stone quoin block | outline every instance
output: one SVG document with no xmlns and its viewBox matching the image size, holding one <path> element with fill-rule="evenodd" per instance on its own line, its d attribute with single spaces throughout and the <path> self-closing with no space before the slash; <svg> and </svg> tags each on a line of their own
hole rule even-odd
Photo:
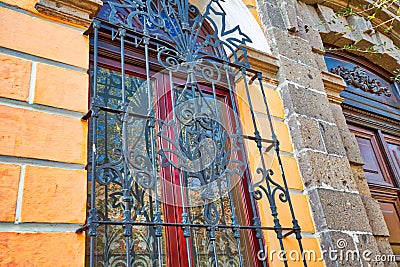
<svg viewBox="0 0 400 267">
<path fill-rule="evenodd" d="M 2 129 L 0 143 L 0 154 L 10 156 L 31 158 L 73 163 L 86 164 L 87 146 L 87 123 L 80 120 L 80 119 L 17 108 L 0 105 L 0 129 Z"/>
<path fill-rule="evenodd" d="M 86 177 L 86 171 L 82 170 L 72 170 L 56 168 L 52 168 L 31 166 L 27 166 L 25 172 L 24 187 L 21 214 L 21 222 L 65 223 L 84 223 L 86 216 L 86 207 L 87 191 L 86 186 L 87 182 Z"/>
<path fill-rule="evenodd" d="M 38 63 L 37 70 L 35 92 L 34 103 L 66 109 L 81 112 L 86 112 L 88 108 L 88 89 L 89 77 L 87 73 L 80 72 L 72 70 L 40 63 Z"/>
<path fill-rule="evenodd" d="M 275 1 L 265 1 L 257 0 L 257 4 L 261 21 L 265 28 L 268 29 L 272 27 L 276 27 L 285 30 L 286 28 L 280 9 L 280 8 L 276 3 L 272 3 Z"/>
<path fill-rule="evenodd" d="M 0 97 L 2 97 L 24 101 L 28 100 L 31 73 L 31 69 L 32 63 L 29 61 L 14 57 L 6 55 L 0 54 Z"/>
<path fill-rule="evenodd" d="M 356 245 L 359 252 L 361 256 L 360 259 L 364 266 L 384 267 L 385 266 L 383 261 L 375 261 L 377 255 L 381 255 L 379 250 L 375 239 L 373 235 L 371 234 L 357 234 L 355 240 L 356 238 Z"/>
<path fill-rule="evenodd" d="M 343 111 L 340 105 L 334 104 L 330 104 L 331 113 L 332 113 L 334 120 L 337 126 L 340 131 L 349 131 L 346 120 L 344 116 Z"/>
<path fill-rule="evenodd" d="M 370 196 L 371 195 L 369 187 L 365 177 L 365 174 L 361 165 L 350 164 L 354 179 L 357 185 L 358 192 L 362 195 Z"/>
<path fill-rule="evenodd" d="M 294 85 L 293 84 L 289 84 L 281 89 L 281 93 L 285 107 L 288 111 L 286 116 L 290 116 L 292 113 L 296 113 L 300 115 L 304 115 L 313 118 L 329 122 L 333 122 L 332 114 L 331 113 L 329 103 L 326 95 L 315 92 L 307 89 L 303 87 Z"/>
<path fill-rule="evenodd" d="M 280 54 L 286 57 L 295 61 L 300 62 L 306 65 L 311 66 L 316 68 L 317 66 L 312 52 L 309 45 L 309 42 L 297 36 L 290 35 L 287 31 L 283 31 L 277 28 L 272 28 L 271 30 L 274 34 L 274 41 L 278 50 Z M 307 68 L 304 65 L 303 68 Z"/>
<path fill-rule="evenodd" d="M 381 237 L 375 236 L 376 243 L 380 253 L 380 255 L 392 255 L 394 254 L 391 247 L 387 237 Z M 385 267 L 398 267 L 398 266 L 395 262 L 389 261 L 384 263 L 385 265 Z"/>
<path fill-rule="evenodd" d="M 318 231 L 331 230 L 339 230 L 354 231 L 371 232 L 371 228 L 360 195 L 353 193 L 339 191 L 328 189 L 316 188 L 309 191 L 311 207 L 313 211 L 315 224 Z"/>
<path fill-rule="evenodd" d="M 346 154 L 340 137 L 341 137 L 338 129 L 336 125 L 333 125 L 322 122 L 320 122 L 319 125 L 320 131 L 323 138 L 324 143 L 326 150 L 329 154 L 333 154 L 343 156 Z"/>
<path fill-rule="evenodd" d="M 353 237 L 349 234 L 338 231 L 327 231 L 320 234 L 321 239 L 321 246 L 326 266 L 327 267 L 339 267 L 343 266 L 350 267 L 362 267 L 359 257 L 357 255 L 357 248 L 354 241 Z"/>
<path fill-rule="evenodd" d="M 20 176 L 21 167 L 19 165 L 9 164 L 0 164 L 0 193 L 1 199 L 0 218 L 0 222 L 13 222 L 15 219 L 16 204 L 17 200 L 18 188 Z"/>
<path fill-rule="evenodd" d="M 347 158 L 335 156 L 313 151 L 306 151 L 298 155 L 299 167 L 303 177 L 304 185 L 309 188 L 316 187 L 326 186 L 341 190 L 355 190 L 357 189 Z"/>
<path fill-rule="evenodd" d="M 349 131 L 340 131 L 340 136 L 346 153 L 347 159 L 348 157 L 349 162 L 353 163 L 357 165 L 363 165 L 364 163 L 357 140 L 354 134 Z"/>
<path fill-rule="evenodd" d="M 379 236 L 389 236 L 389 231 L 388 229 L 381 210 L 378 201 L 373 198 L 370 196 L 361 195 L 361 198 L 365 208 L 372 231 L 373 234 Z"/>
<path fill-rule="evenodd" d="M 306 148 L 325 152 L 325 149 L 318 124 L 318 121 L 315 120 L 308 117 L 299 116 L 291 116 L 288 123 L 289 123 L 290 130 L 292 136 L 293 144 L 297 150 L 305 149 Z"/>
<path fill-rule="evenodd" d="M 279 62 L 281 63 L 279 73 L 281 74 L 280 78 L 281 82 L 287 81 L 294 83 L 304 87 L 308 89 L 313 89 L 319 91 L 324 92 L 324 86 L 322 82 L 321 83 L 322 77 L 321 72 L 318 70 L 313 68 L 309 68 L 292 60 L 282 57 Z"/>
<path fill-rule="evenodd" d="M 303 44 L 308 47 L 310 47 L 315 48 L 322 51 L 324 46 L 317 28 L 319 26 L 315 21 L 312 14 L 309 9 L 309 6 L 302 2 L 298 2 L 298 6 L 297 13 L 299 17 L 299 19 L 302 23 L 301 27 L 299 27 L 299 31 L 302 32 L 302 35 L 304 39 L 308 41 L 309 45 L 309 46 L 307 46 L 307 43 Z M 326 69 L 326 65 L 325 68 L 324 68 L 320 65 L 319 65 L 317 61 L 317 66 L 321 68 L 321 69 Z"/>
</svg>

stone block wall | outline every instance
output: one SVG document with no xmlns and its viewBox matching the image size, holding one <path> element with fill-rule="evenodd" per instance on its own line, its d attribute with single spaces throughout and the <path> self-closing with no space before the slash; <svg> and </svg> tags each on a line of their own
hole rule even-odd
<svg viewBox="0 0 400 267">
<path fill-rule="evenodd" d="M 0 5 L 0 192 L 3 207 L 0 211 L 0 250 L 8 253 L 0 253 L 0 266 L 84 266 L 85 250 L 85 236 L 74 232 L 86 221 L 86 200 L 87 124 L 80 119 L 88 107 L 88 86 L 89 40 L 82 33 L 101 3 L 97 0 L 71 1 L 39 0 L 2 1 Z M 329 85 L 339 87 L 344 85 L 327 74 L 323 56 L 323 43 L 346 44 L 357 39 L 366 44 L 388 41 L 386 37 L 378 33 L 368 34 L 363 32 L 365 21 L 352 17 L 335 26 L 306 30 L 304 26 L 313 22 L 320 22 L 332 15 L 332 8 L 319 5 L 309 5 L 293 0 L 279 1 L 243 0 L 245 4 L 264 30 L 274 56 L 248 49 L 252 67 L 265 72 L 264 84 L 275 130 L 280 144 L 282 160 L 297 217 L 302 228 L 304 249 L 316 252 L 316 257 L 325 259 L 311 262 L 309 266 L 369 266 L 363 261 L 343 262 L 331 260 L 323 251 L 338 248 L 339 241 L 344 239 L 349 249 L 386 254 L 391 252 L 387 240 L 388 233 L 376 203 L 371 197 L 361 169 L 362 160 L 354 137 L 348 130 L 340 106 L 340 97 L 328 89 Z M 255 86 L 251 91 L 255 100 L 254 107 L 259 125 L 265 125 L 267 118 L 260 93 Z M 266 198 L 258 205 L 264 224 L 273 225 Z M 337 35 L 344 23 L 356 23 L 361 31 L 346 35 Z M 278 209 L 282 225 L 290 227 L 291 218 L 286 206 L 282 205 Z M 280 251 L 274 231 L 264 231 L 269 248 Z M 291 237 L 283 239 L 288 251 L 298 250 L 297 241 Z M 370 61 L 390 67 L 394 59 L 384 56 Z M 276 173 L 280 173 L 276 158 L 266 153 L 271 167 Z M 251 156 L 258 154 L 249 147 L 250 163 L 255 170 L 260 160 Z M 252 131 L 252 126 L 245 119 L 243 131 Z M 243 94 L 243 82 L 238 80 L 238 94 Z M 283 261 L 271 261 L 271 266 L 283 266 Z M 300 265 L 300 261 L 292 261 L 290 266 Z M 262 134 L 268 137 L 271 133 L 266 130 Z M 247 109 L 241 108 L 241 113 L 246 115 Z"/>
<path fill-rule="evenodd" d="M 370 253 L 371 258 L 381 253 L 391 254 L 386 240 L 387 230 L 382 214 L 376 202 L 372 199 L 361 167 L 363 163 L 355 137 L 348 130 L 340 104 L 339 92 L 346 86 L 341 79 L 337 79 L 327 72 L 323 57 L 324 44 L 335 44 L 340 46 L 354 41 L 354 34 L 342 34 L 344 25 L 349 21 L 341 21 L 332 25 L 324 23 L 335 14 L 333 10 L 320 4 L 311 6 L 295 1 L 257 1 L 259 14 L 266 35 L 270 41 L 273 54 L 279 61 L 278 85 L 277 90 L 281 95 L 285 111 L 284 121 L 288 123 L 294 147 L 294 152 L 299 163 L 300 172 L 304 185 L 304 192 L 309 199 L 316 230 L 316 235 L 320 237 L 322 251 L 342 249 L 340 242 L 344 241 L 347 249 L 356 251 L 361 255 L 365 252 Z M 367 263 L 361 258 L 351 261 L 347 260 L 343 261 L 333 259 L 325 252 L 324 257 L 326 266 L 395 266 L 395 264 L 379 262 Z M 320 25 L 321 29 L 304 27 L 307 25 Z"/>
</svg>

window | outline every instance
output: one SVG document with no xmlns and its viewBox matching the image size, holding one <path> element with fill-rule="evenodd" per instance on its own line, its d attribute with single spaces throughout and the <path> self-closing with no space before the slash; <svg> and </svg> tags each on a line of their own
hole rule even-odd
<svg viewBox="0 0 400 267">
<path fill-rule="evenodd" d="M 257 82 L 262 89 L 261 73 L 250 69 L 243 45 L 251 40 L 237 27 L 227 30 L 223 8 L 218 1 L 211 1 L 203 12 L 186 1 L 108 1 L 91 27 L 91 92 L 91 108 L 86 117 L 90 120 L 89 149 L 89 184 L 88 247 L 88 266 L 267 266 L 267 260 L 258 260 L 259 251 L 264 249 L 263 230 L 274 230 L 284 251 L 283 237 L 294 233 L 302 250 L 300 228 L 293 214 L 293 228 L 281 228 L 275 201 L 286 202 L 293 211 L 287 186 L 274 182 L 272 173 L 264 163 L 264 150 L 274 148 L 279 159 L 279 146 L 274 134 L 268 138 L 260 136 L 259 123 L 255 120 L 248 84 Z M 235 85 L 238 76 L 245 81 L 248 106 L 254 126 L 254 136 L 242 135 Z M 252 177 L 247 163 L 246 140 L 256 144 L 263 164 L 257 171 L 259 179 Z M 258 202 L 263 196 L 268 199 L 275 225 L 270 226 L 261 225 L 258 210 Z M 244 59 L 239 60 L 236 50 L 244 51 Z M 222 22 L 220 33 L 217 27 Z"/>
</svg>

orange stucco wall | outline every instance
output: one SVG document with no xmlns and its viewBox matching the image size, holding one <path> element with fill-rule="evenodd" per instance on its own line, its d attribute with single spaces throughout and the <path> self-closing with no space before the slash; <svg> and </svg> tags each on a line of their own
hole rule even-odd
<svg viewBox="0 0 400 267">
<path fill-rule="evenodd" d="M 86 173 L 84 169 L 87 159 L 87 124 L 79 119 L 87 111 L 88 95 L 88 77 L 87 73 L 89 52 L 88 38 L 83 35 L 83 29 L 41 16 L 34 10 L 34 4 L 38 1 L 2 1 L 0 7 L 0 172 L 0 194 L 2 201 L 0 212 L 0 266 L 84 266 L 85 250 L 85 241 L 84 234 L 78 234 L 74 231 L 86 221 Z"/>
</svg>

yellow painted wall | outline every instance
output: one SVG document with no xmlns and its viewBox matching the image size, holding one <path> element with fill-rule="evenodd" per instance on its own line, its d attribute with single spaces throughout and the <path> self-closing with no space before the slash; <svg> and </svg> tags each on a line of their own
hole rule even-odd
<svg viewBox="0 0 400 267">
<path fill-rule="evenodd" d="M 285 116 L 283 104 L 278 92 L 275 91 L 276 85 L 263 82 L 263 84 L 275 133 L 280 144 L 281 158 L 287 184 L 291 195 L 291 199 L 296 217 L 302 230 L 302 234 L 306 236 L 303 241 L 304 250 L 312 254 L 308 261 L 310 266 L 325 266 L 321 256 L 321 252 L 318 238 L 313 236 L 315 233 L 314 223 L 312 218 L 308 196 L 303 190 L 304 189 L 302 179 L 298 167 L 297 161 L 294 154 L 290 134 L 288 130 L 288 126 L 284 120 Z M 257 82 L 247 85 L 251 96 L 258 130 L 262 138 L 271 140 L 272 135 L 268 118 L 261 90 L 259 84 Z M 242 120 L 243 132 L 247 135 L 254 135 L 254 127 L 251 118 L 249 103 L 246 94 L 246 88 L 243 79 L 240 79 L 236 86 L 238 97 L 239 112 Z M 262 168 L 262 160 L 255 142 L 251 140 L 247 140 L 246 145 L 253 182 L 258 182 L 262 179 L 261 175 L 257 172 L 257 168 Z M 282 257 L 277 257 L 280 250 L 280 245 L 274 231 L 264 231 L 264 236 L 269 252 L 268 254 L 271 266 L 283 266 Z M 288 254 L 289 266 L 303 266 L 301 260 L 301 255 L 299 247 L 294 235 L 292 235 L 283 239 L 285 250 Z M 265 167 L 272 170 L 274 173 L 271 177 L 276 182 L 283 186 L 282 174 L 274 148 L 270 150 L 264 151 L 263 155 Z M 275 197 L 278 210 L 278 217 L 282 227 L 292 227 L 292 218 L 288 204 L 280 201 L 278 197 L 279 191 Z M 261 218 L 261 222 L 263 226 L 274 226 L 273 217 L 271 214 L 270 205 L 267 198 L 264 194 L 262 199 L 257 203 Z M 268 149 L 269 143 L 263 143 L 263 148 Z M 262 183 L 266 188 L 266 182 Z"/>
</svg>

